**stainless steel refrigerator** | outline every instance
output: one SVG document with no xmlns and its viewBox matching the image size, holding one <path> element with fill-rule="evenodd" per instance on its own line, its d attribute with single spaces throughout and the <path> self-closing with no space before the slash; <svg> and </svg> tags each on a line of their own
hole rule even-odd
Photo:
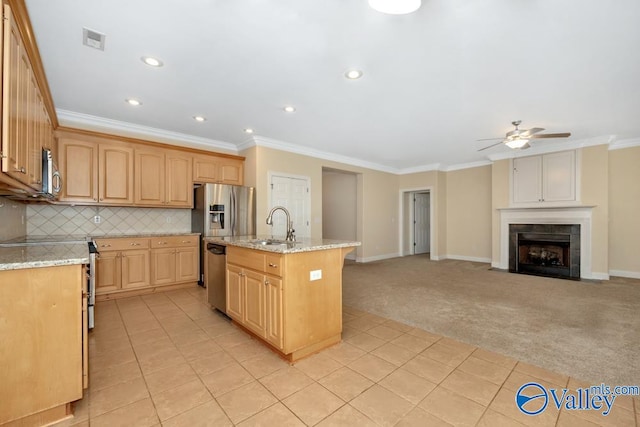
<svg viewBox="0 0 640 427">
<path fill-rule="evenodd" d="M 232 236 L 255 235 L 256 229 L 255 194 L 255 188 L 221 184 L 205 184 L 194 189 L 194 204 L 191 221 L 192 232 L 201 233 L 202 237 L 211 236 Z M 201 283 L 204 283 L 205 249 L 200 241 L 200 260 Z"/>
</svg>

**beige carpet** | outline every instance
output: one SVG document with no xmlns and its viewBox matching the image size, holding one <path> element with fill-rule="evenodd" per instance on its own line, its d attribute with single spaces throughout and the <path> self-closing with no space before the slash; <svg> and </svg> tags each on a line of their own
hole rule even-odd
<svg viewBox="0 0 640 427">
<path fill-rule="evenodd" d="M 601 283 L 544 278 L 491 270 L 488 264 L 449 260 L 435 262 L 421 255 L 362 264 L 349 262 L 344 266 L 343 295 L 344 304 L 453 338 L 595 384 L 606 383 L 610 385 L 640 385 L 640 280 L 615 278 Z"/>
</svg>

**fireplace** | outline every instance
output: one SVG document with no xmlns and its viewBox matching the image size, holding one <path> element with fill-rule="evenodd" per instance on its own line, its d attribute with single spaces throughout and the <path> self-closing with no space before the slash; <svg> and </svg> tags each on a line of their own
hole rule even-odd
<svg viewBox="0 0 640 427">
<path fill-rule="evenodd" d="M 509 224 L 509 271 L 519 273 L 580 280 L 580 224 Z"/>
</svg>

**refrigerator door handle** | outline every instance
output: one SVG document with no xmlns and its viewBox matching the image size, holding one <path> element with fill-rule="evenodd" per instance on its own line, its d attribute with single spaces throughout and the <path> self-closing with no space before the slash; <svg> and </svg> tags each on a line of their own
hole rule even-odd
<svg viewBox="0 0 640 427">
<path fill-rule="evenodd" d="M 234 236 L 236 235 L 236 209 L 237 211 L 235 190 L 233 187 L 230 192 L 230 208 L 231 216 L 230 220 L 231 224 L 230 223 L 231 229 L 231 235 Z"/>
</svg>

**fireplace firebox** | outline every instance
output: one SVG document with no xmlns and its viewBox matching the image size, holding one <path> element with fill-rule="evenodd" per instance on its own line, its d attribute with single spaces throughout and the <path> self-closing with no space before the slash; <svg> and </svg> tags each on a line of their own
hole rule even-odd
<svg viewBox="0 0 640 427">
<path fill-rule="evenodd" d="M 580 224 L 509 224 L 509 271 L 519 273 L 580 280 Z"/>
</svg>

